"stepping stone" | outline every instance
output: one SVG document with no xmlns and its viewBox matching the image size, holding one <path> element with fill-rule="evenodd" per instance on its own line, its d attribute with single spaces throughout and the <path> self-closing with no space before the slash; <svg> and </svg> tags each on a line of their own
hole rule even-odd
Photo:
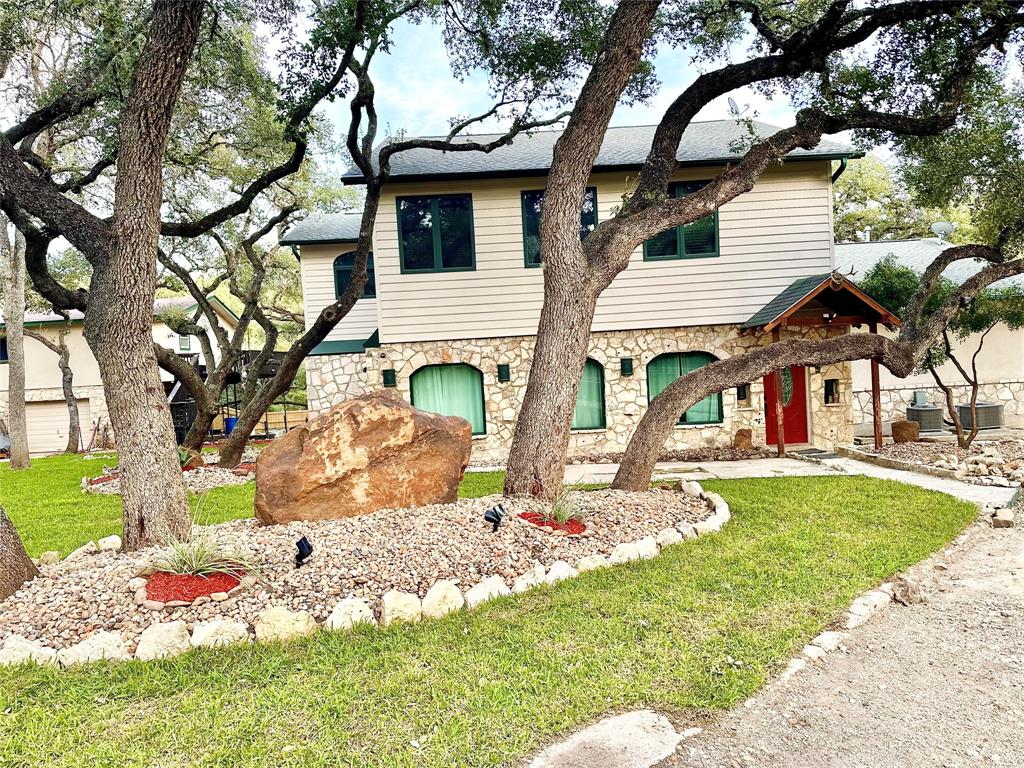
<svg viewBox="0 0 1024 768">
<path fill-rule="evenodd" d="M 650 768 L 671 755 L 682 737 L 665 717 L 650 710 L 640 710 L 604 719 L 545 749 L 529 763 L 529 768 Z"/>
</svg>

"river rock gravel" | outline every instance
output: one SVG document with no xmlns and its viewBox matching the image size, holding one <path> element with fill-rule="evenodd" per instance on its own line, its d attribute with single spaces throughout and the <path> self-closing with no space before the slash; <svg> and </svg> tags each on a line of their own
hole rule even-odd
<svg viewBox="0 0 1024 768">
<path fill-rule="evenodd" d="M 464 592 L 487 577 L 498 576 L 510 587 L 518 577 L 539 564 L 549 566 L 561 559 L 574 566 L 585 556 L 609 555 L 618 544 L 653 536 L 680 523 L 696 523 L 711 515 L 707 501 L 687 494 L 658 489 L 639 493 L 603 490 L 577 493 L 591 535 L 576 538 L 548 533 L 516 517 L 522 511 L 544 511 L 549 505 L 534 499 L 510 499 L 494 496 L 410 509 L 382 510 L 366 515 L 338 520 L 261 527 L 253 518 L 210 526 L 218 542 L 251 555 L 260 568 L 256 585 L 226 600 L 185 607 L 153 611 L 136 604 L 129 582 L 152 561 L 156 549 L 124 554 L 104 552 L 41 567 L 41 575 L 0 604 L 0 643 L 14 633 L 55 648 L 66 648 L 99 629 L 121 632 L 133 651 L 142 631 L 155 621 L 185 621 L 190 630 L 195 623 L 215 619 L 241 620 L 251 628 L 259 612 L 270 605 L 308 611 L 322 623 L 340 600 L 354 596 L 368 601 L 380 616 L 380 598 L 391 589 L 416 593 L 422 598 L 437 580 L 454 580 Z M 500 502 L 508 509 L 508 518 L 495 534 L 482 517 L 483 511 Z M 302 568 L 295 568 L 295 542 L 305 535 L 314 546 L 313 555 Z"/>
<path fill-rule="evenodd" d="M 254 481 L 254 473 L 241 474 L 229 469 L 224 469 L 209 464 L 205 467 L 201 467 L 181 473 L 186 487 L 190 492 L 198 494 L 204 493 L 215 488 L 248 483 Z M 94 493 L 109 494 L 120 494 L 120 478 L 115 477 L 105 482 L 82 486 L 86 491 Z"/>
</svg>

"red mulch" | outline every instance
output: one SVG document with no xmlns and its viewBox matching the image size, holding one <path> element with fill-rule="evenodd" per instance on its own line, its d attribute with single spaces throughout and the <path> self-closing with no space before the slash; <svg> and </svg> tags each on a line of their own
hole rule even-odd
<svg viewBox="0 0 1024 768">
<path fill-rule="evenodd" d="M 219 592 L 228 592 L 239 584 L 239 579 L 229 574 L 218 573 L 207 576 L 186 575 L 157 572 L 148 579 L 146 589 L 148 599 L 161 602 L 180 601 L 191 602 L 197 598 Z"/>
<path fill-rule="evenodd" d="M 96 485 L 111 481 L 112 480 L 117 479 L 119 475 L 115 473 L 115 474 L 102 475 L 98 477 L 88 479 L 88 485 Z"/>
<path fill-rule="evenodd" d="M 542 514 L 534 512 L 524 512 L 519 514 L 519 517 L 529 522 L 538 526 L 548 526 L 556 530 L 563 530 L 570 534 L 582 534 L 586 529 L 585 524 L 578 520 L 572 519 L 565 523 L 561 523 L 555 520 L 546 518 Z"/>
<path fill-rule="evenodd" d="M 257 465 L 253 462 L 249 462 L 247 463 L 241 463 L 236 467 L 231 470 L 234 475 L 243 476 L 254 473 Z"/>
</svg>

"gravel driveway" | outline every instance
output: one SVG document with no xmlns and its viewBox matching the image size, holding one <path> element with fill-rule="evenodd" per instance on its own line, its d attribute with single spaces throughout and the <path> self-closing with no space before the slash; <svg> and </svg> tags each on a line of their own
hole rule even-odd
<svg viewBox="0 0 1024 768">
<path fill-rule="evenodd" d="M 912 569 L 915 580 L 924 587 L 928 602 L 907 608 L 895 604 L 850 635 L 846 652 L 836 652 L 787 681 L 778 681 L 697 735 L 683 740 L 674 754 L 658 765 L 662 768 L 758 767 L 763 768 L 899 768 L 981 766 L 1024 766 L 1024 528 L 995 530 L 981 523 L 970 530 L 962 543 Z"/>
</svg>

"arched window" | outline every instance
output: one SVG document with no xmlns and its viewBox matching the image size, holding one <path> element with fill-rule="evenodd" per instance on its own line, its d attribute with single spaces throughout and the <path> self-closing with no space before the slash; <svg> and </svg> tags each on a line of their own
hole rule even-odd
<svg viewBox="0 0 1024 768">
<path fill-rule="evenodd" d="M 606 428 L 603 367 L 597 361 L 588 358 L 585 364 L 573 416 L 572 429 L 578 430 L 595 429 L 601 429 Z"/>
<path fill-rule="evenodd" d="M 411 375 L 410 382 L 412 403 L 416 408 L 445 415 L 461 416 L 471 423 L 473 435 L 486 434 L 483 382 L 481 371 L 467 364 L 445 364 L 421 367 Z"/>
<path fill-rule="evenodd" d="M 687 352 L 685 353 L 666 353 L 655 358 L 647 365 L 648 385 L 648 398 L 649 402 L 677 378 L 717 360 L 715 356 L 705 352 Z M 682 415 L 678 423 L 683 424 L 717 424 L 723 421 L 721 393 L 714 393 L 695 404 Z"/>
<path fill-rule="evenodd" d="M 350 252 L 337 256 L 333 264 L 334 273 L 335 293 L 336 298 L 340 298 L 351 281 L 351 276 L 354 268 L 355 252 Z M 361 298 L 376 298 L 373 253 L 367 256 L 367 279 Z"/>
</svg>

